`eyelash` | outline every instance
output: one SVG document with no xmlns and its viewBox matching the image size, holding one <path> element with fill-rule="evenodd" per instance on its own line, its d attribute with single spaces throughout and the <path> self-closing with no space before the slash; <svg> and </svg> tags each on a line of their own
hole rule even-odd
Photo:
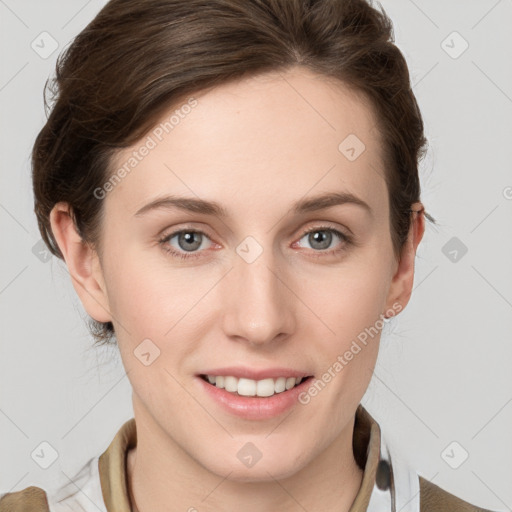
<svg viewBox="0 0 512 512">
<path fill-rule="evenodd" d="M 183 229 L 164 235 L 159 241 L 159 243 L 165 252 L 184 260 L 191 259 L 199 257 L 201 251 L 197 252 L 183 253 L 170 248 L 167 242 L 175 236 L 182 233 L 196 233 L 204 235 L 209 239 L 208 235 L 202 231 L 193 229 Z M 306 235 L 312 232 L 316 232 L 327 231 L 333 233 L 339 237 L 344 245 L 349 245 L 353 243 L 350 236 L 341 232 L 340 231 L 328 226 L 316 226 L 305 231 L 300 238 L 301 239 Z M 312 251 L 317 253 L 312 257 L 322 257 L 326 255 L 334 255 L 344 250 L 344 248 L 337 249 Z"/>
</svg>

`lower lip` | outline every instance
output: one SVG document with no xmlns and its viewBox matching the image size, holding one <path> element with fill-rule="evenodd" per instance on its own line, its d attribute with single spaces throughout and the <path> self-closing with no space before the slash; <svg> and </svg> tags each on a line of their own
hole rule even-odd
<svg viewBox="0 0 512 512">
<path fill-rule="evenodd" d="M 268 397 L 246 397 L 232 393 L 208 383 L 202 378 L 198 376 L 196 378 L 207 394 L 216 402 L 228 412 L 245 419 L 254 420 L 262 420 L 272 418 L 278 416 L 291 408 L 298 403 L 298 396 L 302 392 L 309 386 L 313 379 L 310 377 L 291 389 Z"/>
</svg>

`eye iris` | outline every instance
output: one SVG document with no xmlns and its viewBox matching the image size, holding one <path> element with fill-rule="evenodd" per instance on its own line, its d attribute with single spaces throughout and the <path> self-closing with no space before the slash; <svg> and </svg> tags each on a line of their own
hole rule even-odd
<svg viewBox="0 0 512 512">
<path fill-rule="evenodd" d="M 332 233 L 328 231 L 316 231 L 309 234 L 309 240 L 310 244 L 314 247 L 313 242 L 317 242 L 319 241 L 321 246 L 316 248 L 320 249 L 324 249 L 328 248 L 331 242 L 332 237 Z"/>
<path fill-rule="evenodd" d="M 201 241 L 197 242 L 193 242 L 195 235 L 200 236 L 200 233 L 192 232 L 183 232 L 179 235 L 178 239 L 178 243 L 183 250 L 187 251 L 191 251 L 196 249 L 201 245 Z M 184 240 L 188 245 L 191 241 L 193 244 L 193 246 L 189 245 L 184 247 L 183 248 L 182 243 Z"/>
</svg>

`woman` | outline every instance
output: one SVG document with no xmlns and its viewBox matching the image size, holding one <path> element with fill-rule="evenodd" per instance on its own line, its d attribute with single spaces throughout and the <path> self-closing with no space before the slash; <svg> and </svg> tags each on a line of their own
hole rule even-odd
<svg viewBox="0 0 512 512">
<path fill-rule="evenodd" d="M 92 332 L 100 343 L 117 343 L 133 392 L 134 417 L 122 426 L 105 453 L 89 461 L 68 486 L 49 492 L 35 486 L 0 496 L 0 512 L 15 510 L 191 511 L 222 510 L 395 511 L 481 510 L 420 477 L 390 450 L 376 422 L 360 403 L 373 374 L 383 324 L 405 308 L 412 292 L 415 253 L 423 235 L 426 212 L 420 200 L 418 162 L 425 149 L 422 118 L 410 86 L 406 61 L 393 43 L 390 19 L 363 0 L 242 0 L 111 0 L 70 46 L 58 64 L 56 97 L 49 119 L 36 140 L 33 153 L 35 209 L 42 235 L 52 253 L 66 262 L 75 289 L 92 321 Z"/>
</svg>

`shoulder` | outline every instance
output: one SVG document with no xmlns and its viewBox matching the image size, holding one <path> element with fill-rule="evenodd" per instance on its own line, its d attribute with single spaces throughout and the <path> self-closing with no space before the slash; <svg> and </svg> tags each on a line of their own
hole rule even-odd
<svg viewBox="0 0 512 512">
<path fill-rule="evenodd" d="M 465 501 L 453 495 L 434 484 L 428 480 L 420 476 L 419 478 L 420 490 L 420 512 L 443 512 L 447 511 L 454 512 L 492 512 L 486 509 L 480 508 Z"/>
<path fill-rule="evenodd" d="M 20 491 L 9 493 L 0 493 L 0 512 L 50 512 L 46 491 L 40 488 L 35 486 L 30 486 Z"/>
</svg>

